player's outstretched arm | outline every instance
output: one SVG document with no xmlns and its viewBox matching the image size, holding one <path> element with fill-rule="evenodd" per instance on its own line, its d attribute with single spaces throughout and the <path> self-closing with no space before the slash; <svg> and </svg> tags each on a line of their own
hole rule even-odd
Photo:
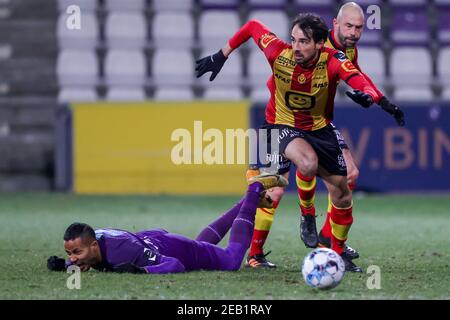
<svg viewBox="0 0 450 320">
<path fill-rule="evenodd" d="M 274 55 L 274 48 L 280 50 L 287 45 L 277 38 L 264 24 L 259 21 L 253 19 L 244 24 L 233 36 L 223 48 L 216 53 L 202 58 L 196 61 L 196 70 L 195 68 L 197 79 L 207 72 L 211 72 L 210 81 L 213 81 L 222 68 L 229 55 L 236 49 L 251 38 L 252 38 L 259 47 L 263 50 L 270 60 L 271 56 Z"/>
</svg>

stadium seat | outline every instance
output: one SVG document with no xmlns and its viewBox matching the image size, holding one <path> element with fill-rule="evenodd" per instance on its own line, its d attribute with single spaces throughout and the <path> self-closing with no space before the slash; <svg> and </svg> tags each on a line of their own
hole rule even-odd
<svg viewBox="0 0 450 320">
<path fill-rule="evenodd" d="M 288 1 L 289 0 L 248 0 L 248 5 L 253 9 L 284 9 Z"/>
<path fill-rule="evenodd" d="M 448 87 L 444 89 L 441 95 L 441 100 L 448 102 L 450 102 L 450 87 L 449 89 Z"/>
<path fill-rule="evenodd" d="M 81 29 L 69 29 L 66 24 L 68 15 L 63 13 L 58 17 L 57 30 L 57 35 L 60 48 L 69 49 L 92 49 L 96 47 L 98 42 L 99 30 L 97 19 L 95 15 L 91 13 L 83 13 L 81 24 Z"/>
<path fill-rule="evenodd" d="M 296 5 L 303 6 L 310 6 L 312 5 L 322 7 L 333 7 L 334 4 L 332 0 L 323 0 L 319 1 L 315 0 L 294 0 L 294 2 Z"/>
<path fill-rule="evenodd" d="M 388 2 L 389 4 L 397 7 L 400 6 L 406 6 L 417 5 L 421 5 L 423 6 L 427 4 L 427 0 L 388 0 Z"/>
<path fill-rule="evenodd" d="M 215 88 L 220 87 L 238 86 L 242 84 L 243 72 L 243 64 L 242 57 L 239 51 L 234 51 L 228 58 L 224 66 L 213 82 L 210 82 L 209 80 L 211 73 L 204 74 L 199 80 L 203 85 L 210 85 Z M 206 49 L 202 52 L 201 57 L 207 56 L 217 52 L 217 49 Z"/>
<path fill-rule="evenodd" d="M 290 25 L 285 11 L 277 10 L 253 10 L 250 14 L 248 20 L 255 19 L 259 20 L 281 39 L 285 41 L 289 41 L 290 37 L 289 30 Z"/>
<path fill-rule="evenodd" d="M 428 44 L 430 37 L 430 31 L 429 22 L 424 8 L 420 7 L 397 7 L 394 12 L 391 29 L 391 38 L 395 45 L 415 45 Z"/>
<path fill-rule="evenodd" d="M 303 12 L 309 12 L 317 14 L 323 18 L 329 28 L 331 29 L 333 25 L 334 11 L 333 12 L 334 5 L 329 1 L 323 1 L 319 2 L 310 0 L 296 0 L 295 3 L 296 12 L 300 13 Z"/>
<path fill-rule="evenodd" d="M 367 47 L 359 47 L 358 52 L 358 63 L 364 73 L 370 77 L 376 85 L 382 85 L 385 80 L 385 58 L 384 54 L 381 49 L 377 48 Z"/>
<path fill-rule="evenodd" d="M 107 54 L 105 60 L 105 81 L 110 85 L 126 86 L 130 85 L 143 86 L 145 82 L 146 78 L 147 69 L 145 56 L 143 52 L 139 51 L 111 50 Z"/>
<path fill-rule="evenodd" d="M 263 87 L 259 88 L 254 88 L 250 93 L 250 100 L 254 102 L 260 103 L 264 103 L 265 104 L 269 101 L 270 97 L 270 93 L 268 89 L 269 88 Z"/>
<path fill-rule="evenodd" d="M 359 46 L 381 46 L 381 45 L 383 38 L 383 30 L 381 29 L 368 29 L 366 26 L 358 43 Z"/>
<path fill-rule="evenodd" d="M 137 49 L 142 48 L 146 45 L 147 37 L 147 24 L 143 13 L 139 12 L 117 13 L 113 12 L 108 15 L 106 22 L 105 32 L 109 48 L 125 49 Z"/>
<path fill-rule="evenodd" d="M 144 88 L 139 88 L 135 87 L 131 88 L 123 87 L 110 87 L 108 91 L 106 96 L 106 100 L 111 101 L 142 101 L 146 100 L 146 95 L 143 89 Z"/>
<path fill-rule="evenodd" d="M 232 87 L 234 88 L 220 89 L 210 88 L 205 91 L 203 98 L 206 100 L 242 100 L 244 99 L 243 93 L 239 87 Z"/>
<path fill-rule="evenodd" d="M 56 69 L 59 83 L 63 86 L 93 86 L 97 84 L 99 67 L 97 57 L 93 51 L 69 51 L 65 50 L 60 52 L 58 56 Z"/>
<path fill-rule="evenodd" d="M 423 47 L 401 47 L 399 48 L 394 48 L 390 60 L 390 69 L 391 79 L 394 84 L 407 85 L 411 84 L 414 85 L 430 85 L 432 78 L 432 65 L 431 56 L 428 50 Z"/>
<path fill-rule="evenodd" d="M 119 12 L 124 11 L 143 11 L 145 8 L 146 4 L 145 0 L 129 0 L 123 1 L 125 0 L 106 0 L 106 6 L 107 10 L 111 11 L 115 11 Z"/>
<path fill-rule="evenodd" d="M 61 89 L 58 96 L 58 102 L 62 103 L 77 102 L 94 102 L 98 99 L 96 91 L 94 88 L 77 88 L 67 87 Z"/>
<path fill-rule="evenodd" d="M 440 8 L 441 8 L 448 7 L 446 8 L 450 7 L 450 0 L 433 0 L 433 3 Z"/>
<path fill-rule="evenodd" d="M 450 45 L 450 1 L 448 7 L 439 8 L 438 13 L 438 17 L 437 34 L 437 38 L 440 44 L 443 45 Z"/>
<path fill-rule="evenodd" d="M 160 88 L 155 91 L 154 98 L 154 100 L 161 101 L 187 101 L 195 99 L 194 94 L 189 88 L 182 88 L 172 89 Z"/>
<path fill-rule="evenodd" d="M 97 8 L 97 1 L 95 0 L 58 0 L 58 8 L 60 12 L 64 12 L 65 13 L 68 7 L 72 5 L 76 5 L 79 6 L 82 12 L 83 13 L 95 11 Z"/>
<path fill-rule="evenodd" d="M 266 88 L 267 81 L 272 74 L 271 68 L 269 63 L 262 52 L 258 49 L 255 49 L 250 52 L 248 59 L 248 81 L 250 85 L 254 88 Z"/>
<path fill-rule="evenodd" d="M 184 12 L 190 11 L 194 8 L 193 7 L 194 0 L 182 0 L 184 1 L 176 0 L 152 0 L 153 8 L 156 11 L 168 11 L 172 12 L 177 11 L 186 11 Z"/>
<path fill-rule="evenodd" d="M 231 11 L 210 10 L 205 12 L 200 16 L 199 27 L 199 35 L 202 46 L 209 48 L 222 48 L 241 26 L 237 12 Z"/>
<path fill-rule="evenodd" d="M 437 71 L 438 77 L 441 83 L 442 84 L 446 86 L 450 86 L 450 47 L 445 47 L 440 50 L 438 54 L 437 65 Z"/>
<path fill-rule="evenodd" d="M 152 73 L 154 82 L 158 86 L 188 86 L 192 85 L 194 77 L 194 60 L 190 51 L 184 50 L 185 51 L 177 50 L 157 50 L 153 56 L 152 65 Z"/>
<path fill-rule="evenodd" d="M 239 5 L 240 1 L 238 0 L 200 0 L 199 2 L 202 9 L 237 9 Z"/>
<path fill-rule="evenodd" d="M 194 22 L 190 13 L 184 12 L 160 12 L 155 14 L 153 19 L 152 36 L 156 47 L 159 49 L 163 49 L 188 48 L 192 47 L 194 34 Z"/>
<path fill-rule="evenodd" d="M 434 97 L 432 90 L 428 87 L 416 86 L 398 86 L 394 91 L 394 96 L 393 94 L 394 101 L 402 101 L 411 103 L 418 102 L 429 102 L 433 101 Z"/>
</svg>

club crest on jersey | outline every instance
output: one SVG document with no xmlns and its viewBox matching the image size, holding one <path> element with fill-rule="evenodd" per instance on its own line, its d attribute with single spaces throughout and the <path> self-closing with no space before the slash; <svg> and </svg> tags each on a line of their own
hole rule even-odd
<svg viewBox="0 0 450 320">
<path fill-rule="evenodd" d="M 275 41 L 276 36 L 272 33 L 266 33 L 268 34 L 264 34 L 260 39 L 260 44 L 263 49 L 265 49 L 274 39 Z"/>
<path fill-rule="evenodd" d="M 298 82 L 301 84 L 304 84 L 305 83 L 307 79 L 305 75 L 303 73 L 301 74 L 300 74 L 298 78 Z"/>
<path fill-rule="evenodd" d="M 353 72 L 358 71 L 355 66 L 354 66 L 350 60 L 345 61 L 342 65 L 341 65 L 343 69 L 347 72 Z"/>
</svg>

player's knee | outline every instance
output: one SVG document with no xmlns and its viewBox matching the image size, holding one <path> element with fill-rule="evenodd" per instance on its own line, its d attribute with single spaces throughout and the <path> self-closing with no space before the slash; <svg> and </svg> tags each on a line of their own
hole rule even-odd
<svg viewBox="0 0 450 320">
<path fill-rule="evenodd" d="M 350 192 L 347 192 L 340 195 L 340 196 L 334 199 L 333 203 L 336 207 L 343 208 L 347 208 L 351 206 L 352 204 L 352 197 Z"/>
<path fill-rule="evenodd" d="M 299 169 L 302 175 L 306 177 L 313 177 L 316 175 L 318 166 L 316 166 L 318 165 L 313 163 L 309 163 L 304 165 L 300 168 Z"/>
<path fill-rule="evenodd" d="M 304 177 L 312 177 L 316 175 L 318 167 L 318 160 L 315 154 L 303 158 L 298 165 L 298 169 Z"/>
</svg>

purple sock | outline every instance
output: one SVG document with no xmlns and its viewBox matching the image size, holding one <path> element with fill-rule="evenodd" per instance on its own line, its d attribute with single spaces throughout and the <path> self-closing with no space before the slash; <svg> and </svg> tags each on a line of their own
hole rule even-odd
<svg viewBox="0 0 450 320">
<path fill-rule="evenodd" d="M 250 246 L 251 240 L 253 233 L 255 216 L 259 201 L 260 197 L 260 193 L 264 190 L 263 186 L 258 182 L 249 185 L 246 196 L 237 216 L 233 223 L 231 230 L 230 238 L 229 243 L 240 243 L 243 247 L 247 248 Z"/>
<path fill-rule="evenodd" d="M 196 240 L 210 243 L 214 244 L 218 244 L 226 234 L 232 226 L 233 222 L 238 214 L 245 199 L 245 196 L 235 205 L 216 220 L 210 224 L 204 229 L 200 233 L 197 237 Z"/>
</svg>

